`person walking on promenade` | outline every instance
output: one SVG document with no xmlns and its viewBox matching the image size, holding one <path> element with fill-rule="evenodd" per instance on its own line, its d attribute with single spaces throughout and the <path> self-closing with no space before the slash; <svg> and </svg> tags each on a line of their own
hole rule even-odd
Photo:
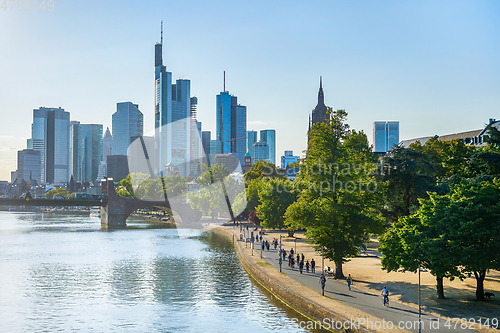
<svg viewBox="0 0 500 333">
<path fill-rule="evenodd" d="M 307 260 L 305 265 L 306 269 L 306 272 L 309 273 L 309 271 L 310 265 L 309 260 Z"/>
<path fill-rule="evenodd" d="M 297 264 L 301 263 L 300 262 L 300 257 L 298 253 L 296 259 L 297 260 Z"/>
<path fill-rule="evenodd" d="M 353 282 L 351 277 L 350 274 L 349 274 L 346 280 L 348 286 L 349 292 L 351 289 L 351 285 Z"/>
<path fill-rule="evenodd" d="M 294 269 L 295 261 L 292 255 L 290 259 L 291 263 L 291 269 L 293 270 Z"/>
<path fill-rule="evenodd" d="M 287 258 L 286 254 L 286 250 L 284 249 L 281 250 L 282 254 L 282 258 L 285 259 Z"/>
<path fill-rule="evenodd" d="M 290 253 L 293 257 L 294 252 L 293 248 L 290 249 Z"/>
<path fill-rule="evenodd" d="M 301 261 L 300 260 L 299 267 L 300 274 L 302 274 L 304 265 L 304 263 L 305 262 Z"/>
<path fill-rule="evenodd" d="M 303 253 L 301 255 L 301 261 L 304 261 L 305 259 L 305 257 Z"/>
<path fill-rule="evenodd" d="M 322 291 L 322 296 L 324 296 L 324 292 L 326 281 L 326 276 L 325 278 L 324 273 L 322 273 L 320 277 L 320 280 L 319 281 L 321 285 Z"/>
<path fill-rule="evenodd" d="M 315 273 L 315 264 L 314 257 L 311 261 L 311 272 L 314 273 Z"/>
<path fill-rule="evenodd" d="M 288 255 L 288 259 L 289 267 L 293 266 L 292 265 L 292 263 L 293 257 L 291 253 Z"/>
</svg>

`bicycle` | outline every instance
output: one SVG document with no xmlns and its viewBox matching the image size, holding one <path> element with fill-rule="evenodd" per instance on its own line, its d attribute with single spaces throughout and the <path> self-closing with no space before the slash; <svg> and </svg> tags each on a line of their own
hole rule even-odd
<svg viewBox="0 0 500 333">
<path fill-rule="evenodd" d="M 383 295 L 384 299 L 383 300 L 383 305 L 385 306 L 389 306 L 387 307 L 391 306 L 389 304 L 389 299 L 388 295 Z"/>
</svg>

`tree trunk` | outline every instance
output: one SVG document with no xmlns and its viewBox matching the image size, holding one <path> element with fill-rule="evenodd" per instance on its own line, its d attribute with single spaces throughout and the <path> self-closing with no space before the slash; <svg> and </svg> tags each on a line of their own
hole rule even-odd
<svg viewBox="0 0 500 333">
<path fill-rule="evenodd" d="M 346 277 L 343 274 L 342 264 L 342 260 L 338 260 L 340 261 L 335 261 L 335 279 L 343 279 Z"/>
<path fill-rule="evenodd" d="M 477 285 L 476 290 L 476 300 L 479 301 L 484 301 L 484 281 L 486 274 L 486 270 L 482 270 L 477 272 L 475 270 L 474 274 L 476 278 Z"/>
<path fill-rule="evenodd" d="M 445 298 L 444 293 L 443 277 L 440 277 L 436 276 L 437 286 L 436 285 L 437 289 L 438 299 L 443 299 Z"/>
</svg>

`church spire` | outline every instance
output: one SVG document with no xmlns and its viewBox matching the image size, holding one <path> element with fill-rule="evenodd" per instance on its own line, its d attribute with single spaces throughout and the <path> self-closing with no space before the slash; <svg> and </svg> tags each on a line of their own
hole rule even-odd
<svg viewBox="0 0 500 333">
<path fill-rule="evenodd" d="M 320 87 L 318 93 L 318 105 L 324 105 L 324 97 L 322 85 L 322 78 L 320 75 Z"/>
</svg>

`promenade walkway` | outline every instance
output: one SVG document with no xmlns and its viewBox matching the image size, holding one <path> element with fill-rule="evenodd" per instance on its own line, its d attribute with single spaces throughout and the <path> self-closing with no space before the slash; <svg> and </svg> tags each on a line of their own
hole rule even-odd
<svg viewBox="0 0 500 333">
<path fill-rule="evenodd" d="M 346 282 L 340 282 L 328 276 L 325 289 L 325 296 L 358 309 L 372 316 L 380 319 L 379 321 L 375 320 L 372 323 L 364 326 L 370 329 L 375 328 L 375 331 L 386 332 L 406 330 L 412 332 L 419 332 L 418 325 L 418 309 L 391 300 L 389 307 L 383 306 L 383 299 L 380 293 L 374 294 L 358 290 L 354 284 L 349 292 Z M 304 285 L 321 293 L 321 287 L 319 282 L 319 278 L 321 273 L 321 262 L 316 262 L 316 273 L 306 272 L 304 267 L 303 273 L 300 275 L 297 264 L 293 270 L 288 265 L 288 260 L 283 260 L 282 267 L 282 272 L 292 278 Z M 465 329 L 459 324 L 421 312 L 421 332 L 438 332 L 475 331 L 468 328 Z M 279 270 L 278 257 L 278 251 L 271 246 L 270 251 L 264 250 L 262 253 L 262 257 L 275 268 Z M 261 245 L 256 243 L 254 255 L 260 258 L 261 252 Z M 232 233 L 239 235 L 239 228 L 236 230 L 230 227 L 227 229 L 232 229 Z M 363 324 L 362 319 L 354 318 L 353 319 Z M 272 242 L 272 236 L 267 241 Z M 390 284 L 388 288 L 390 291 Z"/>
</svg>

